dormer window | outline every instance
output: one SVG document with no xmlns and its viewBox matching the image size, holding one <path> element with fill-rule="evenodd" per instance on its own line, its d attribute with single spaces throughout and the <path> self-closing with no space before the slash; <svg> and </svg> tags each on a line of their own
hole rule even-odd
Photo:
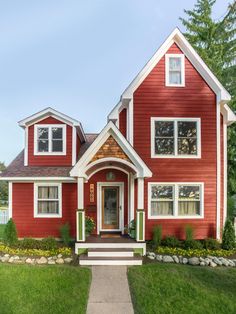
<svg viewBox="0 0 236 314">
<path fill-rule="evenodd" d="M 165 66 L 166 78 L 166 86 L 181 87 L 185 86 L 185 59 L 183 54 L 166 54 L 165 57 L 165 62 L 166 68 Z"/>
<path fill-rule="evenodd" d="M 59 124 L 57 125 L 35 125 L 34 134 L 34 151 L 35 155 L 65 155 L 66 153 L 66 125 Z"/>
</svg>

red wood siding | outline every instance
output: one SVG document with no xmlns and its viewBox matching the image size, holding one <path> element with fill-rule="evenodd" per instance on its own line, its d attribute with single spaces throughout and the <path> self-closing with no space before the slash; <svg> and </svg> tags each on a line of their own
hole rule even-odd
<svg viewBox="0 0 236 314">
<path fill-rule="evenodd" d="M 71 183 L 66 183 L 62 184 L 62 218 L 34 218 L 34 187 L 33 183 L 13 183 L 13 219 L 16 224 L 17 229 L 18 233 L 18 237 L 34 237 L 39 238 L 51 236 L 56 237 L 60 237 L 59 229 L 62 224 L 69 223 L 71 227 L 71 236 L 75 237 L 76 216 L 77 202 L 77 184 Z"/>
<path fill-rule="evenodd" d="M 84 194 L 84 206 L 86 210 L 86 215 L 87 215 L 94 218 L 94 219 L 97 224 L 97 182 L 108 182 L 106 178 L 106 174 L 110 171 L 112 171 L 115 175 L 115 180 L 113 181 L 108 181 L 111 182 L 124 182 L 124 225 L 126 225 L 128 220 L 128 210 L 127 206 L 128 202 L 128 192 L 127 175 L 124 173 L 118 170 L 114 169 L 108 170 L 110 169 L 106 169 L 98 172 L 93 175 L 85 185 Z M 90 184 L 94 184 L 94 202 L 90 203 Z M 97 232 L 97 228 L 94 232 L 95 233 Z"/>
<path fill-rule="evenodd" d="M 31 166 L 68 166 L 72 165 L 72 127 L 68 125 L 67 126 L 66 134 L 67 140 L 66 151 L 66 155 L 62 156 L 58 155 L 52 155 L 44 156 L 40 155 L 38 156 L 34 156 L 34 125 L 33 125 L 29 127 L 28 136 L 28 164 Z M 36 123 L 37 124 L 64 124 L 64 123 L 52 117 L 48 117 L 48 118 L 42 120 Z"/>
<path fill-rule="evenodd" d="M 125 107 L 119 114 L 119 128 L 121 132 L 124 136 L 125 137 L 127 137 L 127 110 Z"/>
<path fill-rule="evenodd" d="M 204 196 L 205 200 L 204 219 L 192 219 L 148 220 L 146 217 L 146 238 L 151 239 L 153 226 L 157 224 L 161 224 L 163 228 L 163 234 L 175 235 L 181 238 L 184 238 L 184 225 L 191 224 L 195 227 L 195 238 L 215 237 L 216 221 L 216 96 L 187 58 L 185 58 L 185 87 L 165 87 L 165 57 L 163 57 L 135 92 L 134 95 L 134 147 L 141 157 L 150 168 L 153 173 L 153 177 L 145 181 L 145 208 L 148 209 L 148 204 L 147 193 L 148 189 L 147 185 L 148 181 L 157 182 L 204 182 L 205 186 Z M 151 117 L 192 117 L 201 118 L 201 137 L 202 159 L 169 159 L 151 158 L 151 136 L 150 123 Z M 168 53 L 182 53 L 175 43 L 169 50 Z"/>
</svg>

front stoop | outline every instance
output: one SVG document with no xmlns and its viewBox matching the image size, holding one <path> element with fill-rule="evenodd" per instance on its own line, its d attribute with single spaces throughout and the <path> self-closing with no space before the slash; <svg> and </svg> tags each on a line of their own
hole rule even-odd
<svg viewBox="0 0 236 314">
<path fill-rule="evenodd" d="M 142 265 L 142 257 L 140 256 L 136 256 L 134 255 L 134 251 L 133 249 L 121 248 L 113 248 L 115 249 L 110 248 L 104 249 L 106 248 L 91 248 L 90 250 L 89 248 L 87 254 L 81 254 L 79 258 L 79 264 L 82 265 Z"/>
</svg>

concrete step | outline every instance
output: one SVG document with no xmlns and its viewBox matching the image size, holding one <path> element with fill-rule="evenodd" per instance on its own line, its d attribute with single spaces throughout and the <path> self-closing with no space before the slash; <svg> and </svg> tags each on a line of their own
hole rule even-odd
<svg viewBox="0 0 236 314">
<path fill-rule="evenodd" d="M 129 257 L 90 257 L 86 254 L 82 254 L 79 258 L 79 264 L 82 265 L 142 265 L 142 257 L 137 256 Z"/>
<path fill-rule="evenodd" d="M 131 247 L 130 249 L 128 248 L 91 248 L 89 249 L 88 250 L 88 257 L 133 257 L 134 255 L 134 251 Z"/>
</svg>

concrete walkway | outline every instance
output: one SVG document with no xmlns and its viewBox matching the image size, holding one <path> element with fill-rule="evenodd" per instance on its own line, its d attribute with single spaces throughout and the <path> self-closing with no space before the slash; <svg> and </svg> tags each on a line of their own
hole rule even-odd
<svg viewBox="0 0 236 314">
<path fill-rule="evenodd" d="M 134 313 L 132 304 L 130 294 L 127 278 L 127 266 L 92 266 L 92 281 L 90 290 L 87 310 L 87 314 L 112 314 L 132 314 Z"/>
</svg>

